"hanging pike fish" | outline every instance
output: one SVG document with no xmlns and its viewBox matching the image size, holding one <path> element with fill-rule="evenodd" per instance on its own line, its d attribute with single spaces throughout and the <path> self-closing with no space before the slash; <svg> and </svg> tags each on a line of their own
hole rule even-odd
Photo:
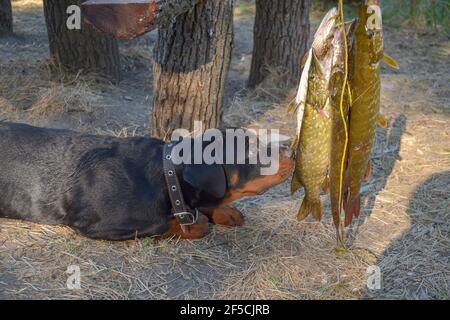
<svg viewBox="0 0 450 320">
<path fill-rule="evenodd" d="M 354 33 L 356 24 L 356 19 L 345 24 L 346 32 L 340 27 L 336 30 L 333 41 L 333 57 L 330 80 L 330 90 L 332 127 L 329 176 L 330 182 L 330 194 L 331 210 L 334 224 L 336 229 L 338 244 L 344 246 L 344 233 L 343 226 L 340 219 L 342 206 L 343 192 L 343 178 L 345 170 L 347 152 L 348 120 L 350 101 L 348 81 L 349 59 L 348 59 L 352 46 Z M 344 91 L 344 82 L 346 87 Z"/>
<path fill-rule="evenodd" d="M 359 6 L 359 19 L 355 34 L 355 46 L 351 59 L 353 63 L 350 75 L 350 82 L 352 101 L 349 118 L 349 137 L 347 170 L 344 185 L 346 189 L 344 198 L 345 226 L 349 225 L 354 217 L 358 217 L 360 213 L 360 188 L 364 177 L 369 177 L 371 170 L 370 157 L 375 137 L 376 127 L 380 117 L 380 91 L 381 87 L 380 76 L 380 64 L 383 59 L 391 65 L 398 67 L 390 58 L 384 56 L 383 47 L 382 20 L 381 15 L 380 0 L 366 0 L 364 4 Z"/>
<path fill-rule="evenodd" d="M 296 163 L 291 185 L 291 193 L 297 191 L 302 185 L 305 189 L 305 197 L 301 205 L 297 218 L 302 221 L 311 213 L 316 220 L 321 220 L 323 213 L 323 208 L 320 197 L 320 189 L 326 183 L 329 161 L 331 126 L 328 84 L 329 80 L 332 56 L 331 51 L 331 43 L 336 26 L 337 10 L 334 8 L 328 12 L 315 35 L 312 47 L 308 54 L 298 94 L 298 117 L 297 136 L 294 143 L 296 158 Z"/>
<path fill-rule="evenodd" d="M 345 52 L 345 44 L 343 30 L 339 29 L 336 33 L 333 42 L 333 59 L 330 82 L 331 102 L 332 109 L 331 113 L 332 125 L 332 131 L 330 157 L 330 168 L 329 172 L 330 186 L 330 194 L 331 210 L 334 224 L 336 228 L 337 238 L 339 244 L 343 245 L 344 241 L 343 239 L 344 235 L 340 221 L 340 216 L 342 204 L 343 190 L 342 184 L 343 180 L 343 174 L 345 169 L 346 149 L 347 140 L 346 136 L 348 128 L 349 96 L 346 89 L 342 97 L 343 88 L 345 80 L 345 65 L 346 61 Z"/>
</svg>

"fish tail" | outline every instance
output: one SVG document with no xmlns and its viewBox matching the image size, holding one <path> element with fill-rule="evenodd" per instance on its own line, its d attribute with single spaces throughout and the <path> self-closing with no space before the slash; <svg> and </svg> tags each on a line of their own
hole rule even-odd
<svg viewBox="0 0 450 320">
<path fill-rule="evenodd" d="M 353 217 L 359 217 L 360 213 L 360 196 L 359 194 L 351 200 L 350 199 L 345 202 L 344 201 L 345 220 L 345 224 L 344 222 L 345 227 L 346 227 L 351 224 Z"/>
<path fill-rule="evenodd" d="M 321 187 L 324 194 L 327 194 L 329 192 L 330 186 L 330 180 L 328 176 L 327 175 L 324 179 L 324 180 Z"/>
<path fill-rule="evenodd" d="M 315 220 L 320 221 L 322 218 L 324 210 L 320 198 L 314 199 L 310 199 L 306 197 L 305 198 L 302 203 L 298 213 L 297 218 L 300 221 L 304 220 L 309 214 L 312 214 L 315 219 Z"/>
<path fill-rule="evenodd" d="M 301 186 L 301 184 L 297 176 L 294 174 L 291 181 L 291 194 L 294 194 Z"/>
<path fill-rule="evenodd" d="M 332 214 L 333 222 L 336 227 L 338 227 L 340 223 L 340 215 L 339 208 L 335 207 L 335 204 L 332 208 Z"/>
<path fill-rule="evenodd" d="M 364 174 L 364 180 L 367 181 L 368 181 L 372 173 L 372 164 L 370 160 L 369 160 L 366 170 Z"/>
</svg>

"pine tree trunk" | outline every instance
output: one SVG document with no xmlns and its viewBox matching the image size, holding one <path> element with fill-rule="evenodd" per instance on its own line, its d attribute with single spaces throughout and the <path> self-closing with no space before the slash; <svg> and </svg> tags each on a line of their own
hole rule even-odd
<svg viewBox="0 0 450 320">
<path fill-rule="evenodd" d="M 262 82 L 268 74 L 270 68 L 277 68 L 291 75 L 294 81 L 299 80 L 301 59 L 306 51 L 310 29 L 309 20 L 309 0 L 256 0 L 256 13 L 254 31 L 254 45 L 251 69 L 248 85 L 251 89 Z"/>
<path fill-rule="evenodd" d="M 104 35 L 97 32 L 89 25 L 82 23 L 81 30 L 69 30 L 66 25 L 67 20 L 69 16 L 66 12 L 69 5 L 80 5 L 85 0 L 44 0 L 44 10 L 46 19 L 50 51 L 50 55 L 59 63 L 71 71 L 77 72 L 81 70 L 88 73 L 93 72 L 109 77 L 114 81 L 118 82 L 120 78 L 120 62 L 117 41 L 110 36 Z"/>
<path fill-rule="evenodd" d="M 9 0 L 0 0 L 0 36 L 5 35 L 11 34 L 13 31 L 13 21 L 12 14 L 11 1 Z"/>
<path fill-rule="evenodd" d="M 192 131 L 195 121 L 203 121 L 203 129 L 217 127 L 221 120 L 221 110 L 224 93 L 224 85 L 231 57 L 233 38 L 233 0 L 202 0 L 193 9 L 177 17 L 171 25 L 159 28 L 158 39 L 155 49 L 155 61 L 153 66 L 154 82 L 154 92 L 152 118 L 152 135 L 165 140 L 169 139 L 174 129 L 183 128 Z"/>
</svg>

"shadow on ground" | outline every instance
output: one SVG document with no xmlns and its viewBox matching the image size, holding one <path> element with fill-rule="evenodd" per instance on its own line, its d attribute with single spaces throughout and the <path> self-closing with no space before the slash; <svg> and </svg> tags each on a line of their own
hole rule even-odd
<svg viewBox="0 0 450 320">
<path fill-rule="evenodd" d="M 359 228 L 366 223 L 367 219 L 369 219 L 373 211 L 378 196 L 386 187 L 388 180 L 394 169 L 396 162 L 401 160 L 400 154 L 402 137 L 405 132 L 407 123 L 407 119 L 404 114 L 400 114 L 395 119 L 389 128 L 378 130 L 376 140 L 376 146 L 378 149 L 372 157 L 371 159 L 372 165 L 372 176 L 370 179 L 370 184 L 363 185 L 361 192 L 366 194 L 362 199 L 361 215 L 354 227 L 350 227 L 356 230 L 350 234 L 358 234 Z"/>
<path fill-rule="evenodd" d="M 389 246 L 379 257 L 376 264 L 381 268 L 382 280 L 382 287 L 380 291 L 367 292 L 365 298 L 442 299 L 450 299 L 450 271 L 448 267 L 450 263 L 450 228 L 450 170 L 431 175 L 424 183 L 420 184 L 410 196 L 407 212 L 411 220 L 411 227 L 393 242 Z"/>
</svg>

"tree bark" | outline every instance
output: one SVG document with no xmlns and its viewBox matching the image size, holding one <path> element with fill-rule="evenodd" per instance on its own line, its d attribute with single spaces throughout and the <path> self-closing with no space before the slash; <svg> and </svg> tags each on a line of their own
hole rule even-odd
<svg viewBox="0 0 450 320">
<path fill-rule="evenodd" d="M 291 75 L 294 82 L 299 80 L 301 72 L 301 60 L 306 51 L 310 29 L 309 18 L 309 0 L 256 0 L 256 13 L 254 31 L 254 45 L 252 62 L 248 85 L 251 89 L 256 86 L 264 80 L 268 74 L 270 68 L 277 68 Z"/>
<path fill-rule="evenodd" d="M 11 1 L 9 0 L 0 0 L 0 36 L 11 34 L 12 34 L 13 30 L 13 21 L 12 12 Z"/>
<path fill-rule="evenodd" d="M 82 6 L 85 21 L 92 25 L 98 30 L 105 33 L 110 34 L 119 39 L 133 39 L 162 25 L 168 23 L 177 16 L 191 9 L 200 0 L 87 0 Z"/>
<path fill-rule="evenodd" d="M 66 24 L 69 14 L 65 13 L 69 5 L 76 5 L 80 7 L 83 0 L 44 0 L 44 9 L 49 40 L 50 54 L 57 62 L 71 71 L 77 72 L 81 70 L 88 73 L 93 72 L 106 76 L 116 82 L 120 80 L 120 61 L 117 41 L 110 36 L 101 34 L 96 31 L 90 26 L 86 24 L 81 23 L 81 30 L 69 30 Z"/>
<path fill-rule="evenodd" d="M 152 120 L 151 127 L 153 136 L 169 141 L 173 129 L 182 128 L 192 131 L 194 126 L 194 121 L 203 121 L 203 129 L 218 127 L 221 120 L 225 80 L 229 67 L 231 57 L 233 38 L 233 0 L 202 0 L 190 11 L 177 17 L 173 23 L 169 26 L 159 29 L 158 40 L 155 49 L 155 61 L 153 66 L 154 82 L 154 90 Z"/>
</svg>

